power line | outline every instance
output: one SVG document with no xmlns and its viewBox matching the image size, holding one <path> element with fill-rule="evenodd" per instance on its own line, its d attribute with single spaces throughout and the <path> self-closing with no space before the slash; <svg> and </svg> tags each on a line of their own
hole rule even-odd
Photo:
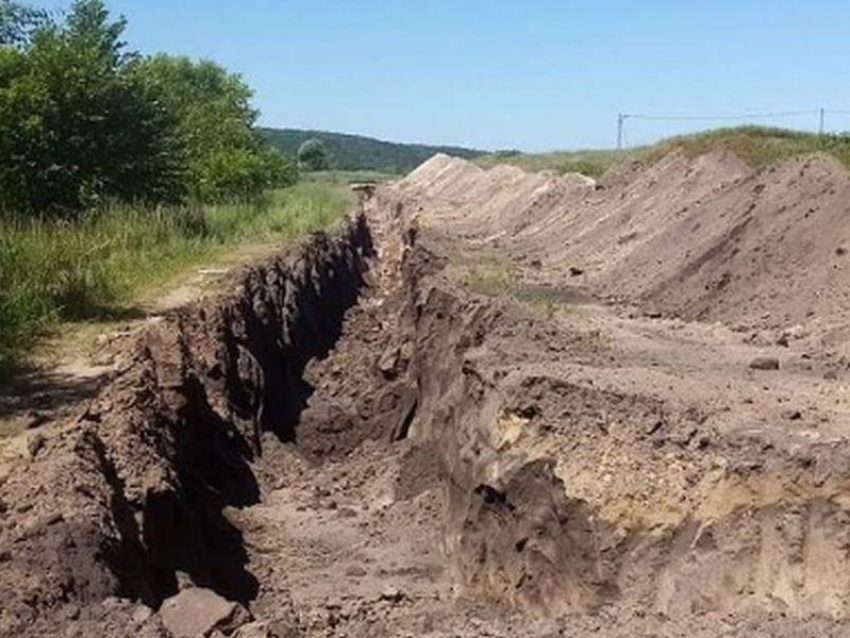
<svg viewBox="0 0 850 638">
<path fill-rule="evenodd" d="M 730 115 L 656 115 L 632 113 L 622 113 L 623 119 L 633 119 L 667 121 L 724 120 L 743 120 L 756 119 L 779 118 L 816 115 L 820 110 L 808 110 L 806 111 L 770 112 L 762 113 L 753 113 Z"/>
</svg>

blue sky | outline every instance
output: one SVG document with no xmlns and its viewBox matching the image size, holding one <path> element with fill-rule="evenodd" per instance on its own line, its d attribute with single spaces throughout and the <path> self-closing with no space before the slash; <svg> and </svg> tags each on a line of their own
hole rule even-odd
<svg viewBox="0 0 850 638">
<path fill-rule="evenodd" d="M 128 41 L 142 52 L 163 51 L 213 59 L 242 74 L 255 91 L 262 124 L 323 129 L 373 135 L 384 139 L 530 150 L 612 146 L 615 142 L 617 112 L 726 113 L 810 110 L 822 106 L 850 110 L 850 3 L 845 0 L 530 0 L 525 2 L 494 0 L 292 0 L 106 0 L 109 8 L 129 18 Z M 627 141 L 635 145 L 672 133 L 705 127 L 707 123 L 648 122 L 627 120 Z M 771 121 L 793 127 L 815 129 L 818 119 L 815 115 Z M 828 117 L 828 128 L 850 129 L 850 115 Z"/>
</svg>

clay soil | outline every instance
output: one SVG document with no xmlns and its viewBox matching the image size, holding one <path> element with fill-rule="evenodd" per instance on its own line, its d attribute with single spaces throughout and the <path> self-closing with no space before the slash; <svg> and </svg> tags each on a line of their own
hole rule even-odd
<svg viewBox="0 0 850 638">
<path fill-rule="evenodd" d="M 118 340 L 97 378 L 86 377 L 85 392 L 40 412 L 27 431 L 6 439 L 0 482 L 0 636 L 410 636 L 797 637 L 850 635 L 850 296 L 850 174 L 826 156 L 799 157 L 755 174 L 734 156 L 673 154 L 653 165 L 619 164 L 598 182 L 576 175 L 527 174 L 505 166 L 485 171 L 465 161 L 438 155 L 398 183 L 366 191 L 349 221 L 237 276 L 228 293 L 191 303 Z"/>
</svg>

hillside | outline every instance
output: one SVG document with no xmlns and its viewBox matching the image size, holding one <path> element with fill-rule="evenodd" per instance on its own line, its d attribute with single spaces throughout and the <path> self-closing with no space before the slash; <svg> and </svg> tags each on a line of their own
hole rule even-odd
<svg viewBox="0 0 850 638">
<path fill-rule="evenodd" d="M 336 170 L 373 170 L 387 173 L 400 174 L 408 172 L 438 152 L 466 159 L 473 159 L 485 155 L 484 151 L 450 146 L 437 146 L 389 142 L 364 136 L 312 130 L 290 129 L 260 128 L 258 133 L 271 145 L 289 155 L 295 155 L 300 145 L 307 140 L 314 138 L 321 139 L 330 154 L 332 168 Z"/>
</svg>

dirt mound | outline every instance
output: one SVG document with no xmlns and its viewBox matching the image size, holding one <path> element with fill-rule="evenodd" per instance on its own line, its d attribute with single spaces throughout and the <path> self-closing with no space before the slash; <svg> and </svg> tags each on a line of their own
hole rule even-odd
<svg viewBox="0 0 850 638">
<path fill-rule="evenodd" d="M 542 263 L 543 278 L 556 285 L 581 272 L 582 282 L 600 295 L 637 301 L 686 319 L 719 320 L 761 328 L 784 328 L 817 320 L 822 331 L 844 337 L 850 305 L 848 273 L 845 262 L 850 234 L 850 216 L 847 212 L 850 175 L 836 160 L 823 154 L 797 158 L 755 174 L 730 154 L 714 154 L 691 158 L 676 152 L 649 167 L 617 167 L 596 189 L 574 185 L 575 179 L 520 174 L 513 168 L 482 171 L 459 160 L 434 159 L 398 188 L 415 199 L 425 193 L 422 216 L 426 224 L 479 238 L 496 239 L 522 261 Z M 437 171 L 439 188 L 431 188 L 426 183 Z M 446 199 L 444 193 L 467 193 L 466 198 Z"/>
<path fill-rule="evenodd" d="M 429 213 L 438 215 L 441 224 L 449 224 L 471 238 L 490 239 L 510 234 L 529 224 L 529 216 L 543 203 L 569 197 L 592 188 L 595 181 L 577 174 L 557 175 L 549 173 L 527 173 L 518 168 L 504 165 L 485 170 L 466 160 L 437 155 L 396 185 L 397 192 L 428 202 L 427 209 Z"/>
</svg>

